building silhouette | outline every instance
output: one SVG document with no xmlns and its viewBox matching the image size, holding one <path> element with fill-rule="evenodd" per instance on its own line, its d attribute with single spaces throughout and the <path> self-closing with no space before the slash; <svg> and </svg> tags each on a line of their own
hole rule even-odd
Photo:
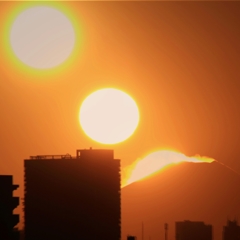
<svg viewBox="0 0 240 240">
<path fill-rule="evenodd" d="M 188 221 L 185 221 L 181 222 L 176 222 L 175 224 L 176 236 L 176 240 L 212 240 L 212 226 L 210 225 L 205 225 L 204 222 L 196 222 Z"/>
<path fill-rule="evenodd" d="M 77 150 L 76 158 L 69 155 L 54 155 L 34 156 L 24 161 L 25 175 L 25 240 L 89 240 L 119 240 L 121 236 L 120 195 L 120 160 L 113 159 L 113 150 L 90 150 Z"/>
<path fill-rule="evenodd" d="M 166 222 L 164 225 L 164 234 L 165 238 L 163 239 L 168 240 L 168 225 Z"/>
<path fill-rule="evenodd" d="M 127 238 L 127 240 L 137 240 L 137 237 L 136 236 L 128 235 Z"/>
<path fill-rule="evenodd" d="M 227 222 L 227 226 L 224 226 L 223 229 L 223 240 L 240 240 L 240 227 L 237 222 L 237 220 L 232 220 L 234 221 L 228 220 Z"/>
<path fill-rule="evenodd" d="M 13 182 L 13 177 L 10 175 L 0 175 L 0 240 L 15 240 L 19 239 L 19 234 L 18 230 L 14 227 L 18 224 L 19 220 L 19 215 L 15 214 L 13 214 L 13 210 L 19 205 L 19 198 L 13 196 L 13 190 L 15 190 L 20 186 L 18 185 L 14 185 Z"/>
</svg>

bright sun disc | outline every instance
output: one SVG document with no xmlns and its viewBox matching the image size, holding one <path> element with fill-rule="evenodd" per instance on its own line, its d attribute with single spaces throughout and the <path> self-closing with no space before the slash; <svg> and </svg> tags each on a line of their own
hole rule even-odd
<svg viewBox="0 0 240 240">
<path fill-rule="evenodd" d="M 25 10 L 19 14 L 11 26 L 10 41 L 13 51 L 19 60 L 28 66 L 37 69 L 47 69 L 55 67 L 63 63 L 71 54 L 75 45 L 75 33 L 71 22 L 62 12 L 54 8 L 46 6 L 35 6 Z"/>
<path fill-rule="evenodd" d="M 98 142 L 106 144 L 113 144 L 121 142 L 125 140 L 131 136 L 135 130 L 138 124 L 139 120 L 139 113 L 138 108 L 134 100 L 126 93 L 116 89 L 110 88 L 105 88 L 92 93 L 85 99 L 81 106 L 79 115 L 79 119 L 81 126 L 86 134 L 92 139 Z"/>
</svg>

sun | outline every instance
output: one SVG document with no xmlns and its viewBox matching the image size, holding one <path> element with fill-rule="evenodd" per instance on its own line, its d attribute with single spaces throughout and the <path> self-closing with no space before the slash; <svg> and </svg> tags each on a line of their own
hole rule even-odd
<svg viewBox="0 0 240 240">
<path fill-rule="evenodd" d="M 35 69 L 49 69 L 60 65 L 69 58 L 75 46 L 76 37 L 75 31 L 71 22 L 67 16 L 57 9 L 49 6 L 33 6 L 22 11 L 16 18 L 11 26 L 10 35 L 10 41 L 11 47 L 16 57 L 24 64 Z"/>
<path fill-rule="evenodd" d="M 89 95 L 83 102 L 80 108 L 79 117 L 80 124 L 86 135 L 92 139 L 100 143 L 107 144 L 114 144 L 119 143 L 125 140 L 131 136 L 134 132 L 138 125 L 139 121 L 139 112 L 138 107 L 134 100 L 126 93 L 120 90 L 112 88 L 107 88 L 98 90 Z"/>
</svg>

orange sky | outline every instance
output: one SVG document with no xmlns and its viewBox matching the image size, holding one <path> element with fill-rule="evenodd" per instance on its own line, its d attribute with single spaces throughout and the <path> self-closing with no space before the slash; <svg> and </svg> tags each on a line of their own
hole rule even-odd
<svg viewBox="0 0 240 240">
<path fill-rule="evenodd" d="M 73 65 L 51 77 L 31 75 L 19 69 L 6 57 L 2 40 L 0 44 L 0 98 L 1 112 L 0 125 L 1 159 L 0 164 L 1 174 L 13 174 L 15 183 L 23 184 L 23 160 L 31 155 L 44 154 L 61 154 L 69 153 L 75 155 L 75 150 L 83 148 L 114 148 L 115 158 L 123 159 L 121 163 L 123 168 L 139 158 L 156 149 L 168 147 L 188 155 L 198 154 L 208 156 L 227 164 L 240 172 L 238 157 L 239 152 L 238 148 L 240 132 L 239 92 L 240 32 L 240 2 L 62 2 L 72 13 L 82 27 L 84 34 L 83 51 L 79 55 Z M 80 103 L 92 92 L 103 87 L 116 87 L 127 92 L 133 97 L 138 104 L 141 116 L 140 123 L 134 135 L 125 142 L 112 146 L 108 146 L 94 142 L 84 134 L 79 125 L 78 118 Z M 0 2 L 0 39 L 4 36 L 4 25 L 8 16 L 21 2 Z"/>
</svg>

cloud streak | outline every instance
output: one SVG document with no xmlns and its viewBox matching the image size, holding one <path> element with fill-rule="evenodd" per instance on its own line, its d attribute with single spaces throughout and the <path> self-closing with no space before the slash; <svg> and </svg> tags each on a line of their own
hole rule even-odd
<svg viewBox="0 0 240 240">
<path fill-rule="evenodd" d="M 190 157 L 187 156 L 182 153 L 170 150 L 160 150 L 152 153 L 148 155 L 142 159 L 137 159 L 134 163 L 127 167 L 123 170 L 123 175 L 125 175 L 122 182 L 122 187 L 124 187 L 134 182 L 138 181 L 155 173 L 170 165 L 175 164 L 181 163 L 182 162 L 205 163 L 210 163 L 214 161 L 216 161 L 212 158 L 211 158 L 204 156 L 197 155 Z"/>
</svg>

